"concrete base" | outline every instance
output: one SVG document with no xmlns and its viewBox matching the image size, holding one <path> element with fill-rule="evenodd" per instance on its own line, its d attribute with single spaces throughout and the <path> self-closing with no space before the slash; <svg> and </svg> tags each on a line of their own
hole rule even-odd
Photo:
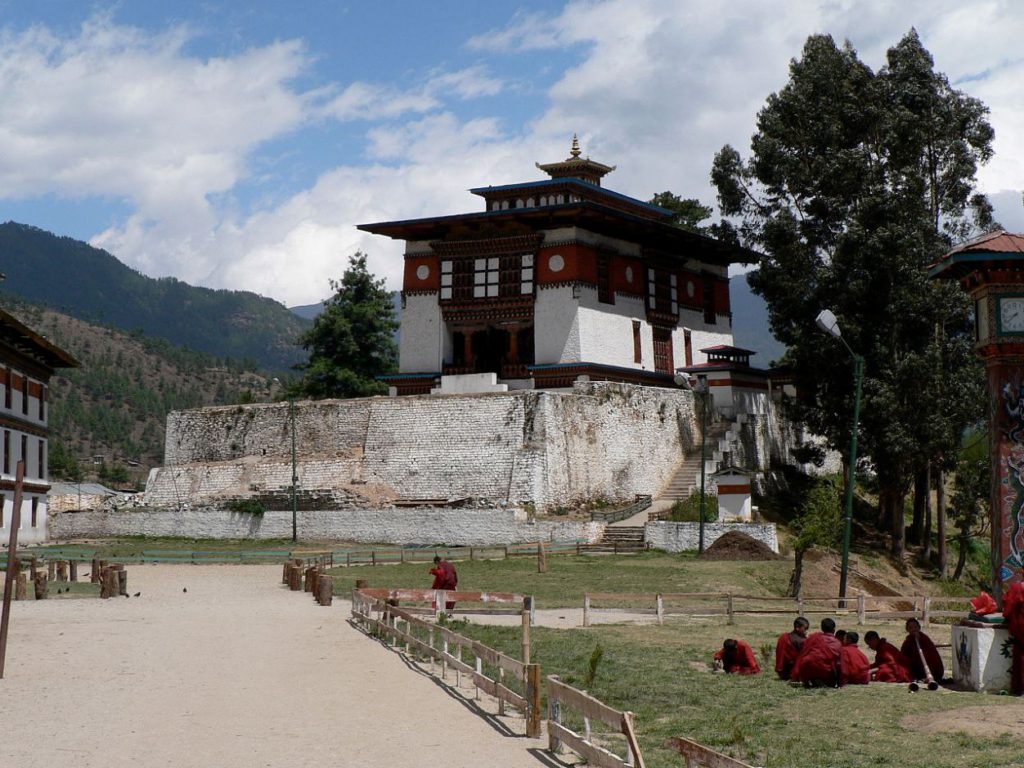
<svg viewBox="0 0 1024 768">
<path fill-rule="evenodd" d="M 979 692 L 999 693 L 1010 689 L 1010 677 L 1011 661 L 1009 647 L 1010 632 L 1004 628 L 981 628 L 953 626 L 951 639 L 953 655 L 952 669 L 954 681 L 962 687 Z"/>
</svg>

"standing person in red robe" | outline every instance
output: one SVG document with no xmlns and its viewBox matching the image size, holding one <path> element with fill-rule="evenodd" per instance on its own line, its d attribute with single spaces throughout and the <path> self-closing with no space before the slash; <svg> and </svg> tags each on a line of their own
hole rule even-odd
<svg viewBox="0 0 1024 768">
<path fill-rule="evenodd" d="M 793 621 L 793 630 L 782 634 L 778 639 L 776 647 L 775 670 L 781 680 L 789 680 L 794 665 L 803 647 L 809 627 L 809 621 L 803 617 L 799 617 Z"/>
<path fill-rule="evenodd" d="M 941 682 L 944 675 L 944 664 L 934 643 L 921 629 L 920 623 L 914 618 L 909 618 L 906 622 L 905 627 L 908 634 L 900 649 L 902 653 L 908 660 L 913 680 L 924 681 L 927 677 L 926 671 L 921 659 L 922 654 L 930 672 L 935 682 Z"/>
<path fill-rule="evenodd" d="M 869 683 L 870 677 L 870 661 L 858 646 L 859 636 L 856 631 L 848 631 L 843 638 L 842 651 L 842 662 L 841 685 L 865 685 Z"/>
<path fill-rule="evenodd" d="M 876 654 L 875 661 L 871 664 L 872 674 L 872 679 L 878 682 L 910 683 L 912 678 L 909 662 L 902 652 L 873 630 L 865 634 L 865 642 Z"/>
<path fill-rule="evenodd" d="M 727 639 L 723 642 L 723 648 L 714 654 L 716 667 L 720 664 L 726 673 L 743 674 L 759 674 L 761 670 L 751 646 L 745 640 Z"/>
<path fill-rule="evenodd" d="M 1018 696 L 1024 695 L 1024 582 L 1017 582 L 1010 587 L 1003 596 L 1003 614 L 1008 623 L 1009 630 L 1014 639 L 1011 651 L 1011 692 Z"/>
<path fill-rule="evenodd" d="M 841 645 L 834 635 L 836 627 L 834 620 L 826 618 L 821 621 L 821 631 L 813 634 L 806 639 L 801 653 L 791 673 L 791 679 L 799 681 L 806 687 L 838 687 L 841 681 L 842 665 L 842 656 Z"/>
<path fill-rule="evenodd" d="M 457 588 L 458 580 L 456 569 L 453 564 L 435 555 L 434 560 L 434 568 L 430 569 L 429 573 L 433 575 L 434 579 L 431 588 L 440 590 L 453 591 Z M 455 601 L 446 601 L 445 608 L 449 611 L 453 610 L 455 606 Z"/>
</svg>

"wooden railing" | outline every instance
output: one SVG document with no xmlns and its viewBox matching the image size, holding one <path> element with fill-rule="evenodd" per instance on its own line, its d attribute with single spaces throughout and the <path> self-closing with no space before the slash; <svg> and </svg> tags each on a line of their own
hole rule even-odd
<svg viewBox="0 0 1024 768">
<path fill-rule="evenodd" d="M 562 751 L 564 745 L 584 758 L 588 764 L 602 768 L 620 768 L 624 766 L 644 767 L 644 761 L 636 738 L 633 712 L 615 710 L 592 696 L 562 682 L 558 676 L 552 675 L 547 677 L 549 751 L 556 754 Z M 626 755 L 622 758 L 596 742 L 591 726 L 594 720 L 611 727 L 624 737 L 626 744 Z M 565 724 L 567 709 L 580 713 L 583 720 L 583 733 L 575 731 Z"/>
<path fill-rule="evenodd" d="M 591 512 L 591 520 L 595 521 L 608 523 L 619 522 L 635 515 L 650 507 L 652 502 L 652 496 L 644 494 L 637 494 L 633 503 L 627 506 L 621 508 L 609 510 L 596 510 Z"/>
<path fill-rule="evenodd" d="M 918 618 L 924 626 L 928 626 L 932 619 L 964 617 L 970 609 L 969 598 L 937 596 L 859 595 L 846 598 L 801 596 L 797 598 L 743 595 L 727 593 L 585 593 L 583 605 L 583 626 L 589 626 L 594 612 L 612 612 L 655 615 L 658 624 L 662 624 L 665 616 L 671 614 L 697 616 L 726 615 L 730 624 L 736 615 L 767 615 L 794 614 L 808 616 L 817 614 L 857 616 L 857 625 L 863 625 L 870 620 L 887 620 L 905 618 Z M 933 607 L 935 603 L 942 605 L 963 605 L 962 609 L 953 610 Z M 882 606 L 894 604 L 892 610 L 883 610 Z M 594 606 L 594 601 L 605 605 Z"/>
<path fill-rule="evenodd" d="M 752 768 L 748 764 L 718 752 L 689 739 L 682 737 L 671 737 L 664 742 L 665 747 L 677 752 L 683 756 L 685 768 Z"/>
<path fill-rule="evenodd" d="M 447 592 L 439 590 L 392 590 L 363 588 L 352 591 L 352 620 L 369 633 L 391 642 L 393 646 L 403 645 L 406 656 L 427 657 L 433 674 L 435 662 L 440 665 L 440 678 L 444 680 L 449 669 L 454 671 L 456 689 L 462 684 L 462 675 L 468 675 L 476 688 L 494 697 L 498 702 L 498 715 L 504 715 L 506 703 L 524 712 L 526 723 L 526 736 L 536 739 L 540 734 L 541 713 L 540 704 L 541 686 L 540 665 L 529 662 L 532 598 L 506 593 Z M 391 604 L 400 599 L 424 599 L 427 592 L 442 610 L 445 599 L 470 601 L 476 603 L 511 602 L 517 597 L 522 605 L 523 627 L 523 660 L 517 660 L 434 622 L 425 620 L 407 608 Z M 514 690 L 509 684 L 517 684 L 520 690 Z M 490 676 L 484 672 L 494 670 Z"/>
</svg>

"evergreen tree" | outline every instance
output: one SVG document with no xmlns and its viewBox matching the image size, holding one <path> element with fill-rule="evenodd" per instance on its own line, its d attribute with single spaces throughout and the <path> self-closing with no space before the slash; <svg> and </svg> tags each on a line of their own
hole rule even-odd
<svg viewBox="0 0 1024 768">
<path fill-rule="evenodd" d="M 315 319 L 312 327 L 300 337 L 299 342 L 309 353 L 309 362 L 295 366 L 302 372 L 302 379 L 289 390 L 290 394 L 315 398 L 343 397 L 358 397 L 384 393 L 387 388 L 375 377 L 395 371 L 397 367 L 397 348 L 393 336 L 398 327 L 390 294 L 384 287 L 384 279 L 376 279 L 367 269 L 365 253 L 357 252 L 349 260 L 349 266 L 339 281 L 331 280 L 332 297 L 325 302 L 325 309 Z"/>
<path fill-rule="evenodd" d="M 709 218 L 713 213 L 713 209 L 700 203 L 698 199 L 692 198 L 684 199 L 668 190 L 654 195 L 648 202 L 673 212 L 673 216 L 670 223 L 677 227 L 695 232 L 702 233 L 707 230 L 699 224 Z"/>
<path fill-rule="evenodd" d="M 894 553 L 901 553 L 904 543 L 903 502 L 915 475 L 929 462 L 954 453 L 962 428 L 977 420 L 982 381 L 980 364 L 972 356 L 968 300 L 957 286 L 928 279 L 926 270 L 955 240 L 991 225 L 991 206 L 974 191 L 976 167 L 990 158 L 993 134 L 984 104 L 950 87 L 913 30 L 888 52 L 887 65 L 875 74 L 859 58 L 849 42 L 840 49 L 828 35 L 809 37 L 800 59 L 791 61 L 789 82 L 761 110 L 749 160 L 727 145 L 716 156 L 712 173 L 723 214 L 739 218 L 738 238 L 764 254 L 749 284 L 767 302 L 773 335 L 788 347 L 786 361 L 794 368 L 801 397 L 793 413 L 845 454 L 850 437 L 853 389 L 852 366 L 844 346 L 825 340 L 813 321 L 822 308 L 834 310 L 850 347 L 865 358 L 864 402 L 860 436 L 862 453 L 878 472 L 881 517 L 891 528 Z"/>
</svg>

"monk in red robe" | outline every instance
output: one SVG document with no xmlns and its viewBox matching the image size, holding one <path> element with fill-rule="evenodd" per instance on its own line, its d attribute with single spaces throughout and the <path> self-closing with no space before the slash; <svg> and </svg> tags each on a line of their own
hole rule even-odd
<svg viewBox="0 0 1024 768">
<path fill-rule="evenodd" d="M 841 685 L 865 685 L 869 683 L 870 677 L 870 661 L 858 646 L 859 636 L 856 631 L 848 631 L 845 635 L 842 642 L 842 660 Z"/>
<path fill-rule="evenodd" d="M 456 589 L 458 580 L 457 573 L 453 564 L 443 559 L 438 556 L 434 556 L 434 567 L 428 571 L 434 578 L 431 589 L 450 590 L 452 591 Z M 449 611 L 453 610 L 455 606 L 455 601 L 446 601 L 445 608 Z"/>
<path fill-rule="evenodd" d="M 878 682 L 910 683 L 912 679 L 909 661 L 900 650 L 881 637 L 874 631 L 869 631 L 865 636 L 865 642 L 876 654 L 875 661 L 871 664 L 872 674 L 872 679 Z"/>
<path fill-rule="evenodd" d="M 921 659 L 922 655 L 935 682 L 941 682 L 944 675 L 944 666 L 940 655 L 934 643 L 921 629 L 920 624 L 916 618 L 911 618 L 906 621 L 905 627 L 908 634 L 900 649 L 908 661 L 913 679 L 919 681 L 924 681 L 927 677 L 926 671 Z"/>
<path fill-rule="evenodd" d="M 723 648 L 714 654 L 714 658 L 716 662 L 721 664 L 721 668 L 727 673 L 740 674 L 759 674 L 761 670 L 752 647 L 746 641 L 739 639 L 726 639 L 723 643 Z"/>
<path fill-rule="evenodd" d="M 836 687 L 841 683 L 842 657 L 841 645 L 834 635 L 836 627 L 834 620 L 826 618 L 821 621 L 821 631 L 813 634 L 806 639 L 803 648 L 791 673 L 791 679 L 801 682 L 805 687 L 816 687 L 821 686 Z"/>
<path fill-rule="evenodd" d="M 794 665 L 803 647 L 809 627 L 809 623 L 805 617 L 799 617 L 793 621 L 793 630 L 782 634 L 778 639 L 776 647 L 775 670 L 781 680 L 789 680 Z"/>
</svg>

